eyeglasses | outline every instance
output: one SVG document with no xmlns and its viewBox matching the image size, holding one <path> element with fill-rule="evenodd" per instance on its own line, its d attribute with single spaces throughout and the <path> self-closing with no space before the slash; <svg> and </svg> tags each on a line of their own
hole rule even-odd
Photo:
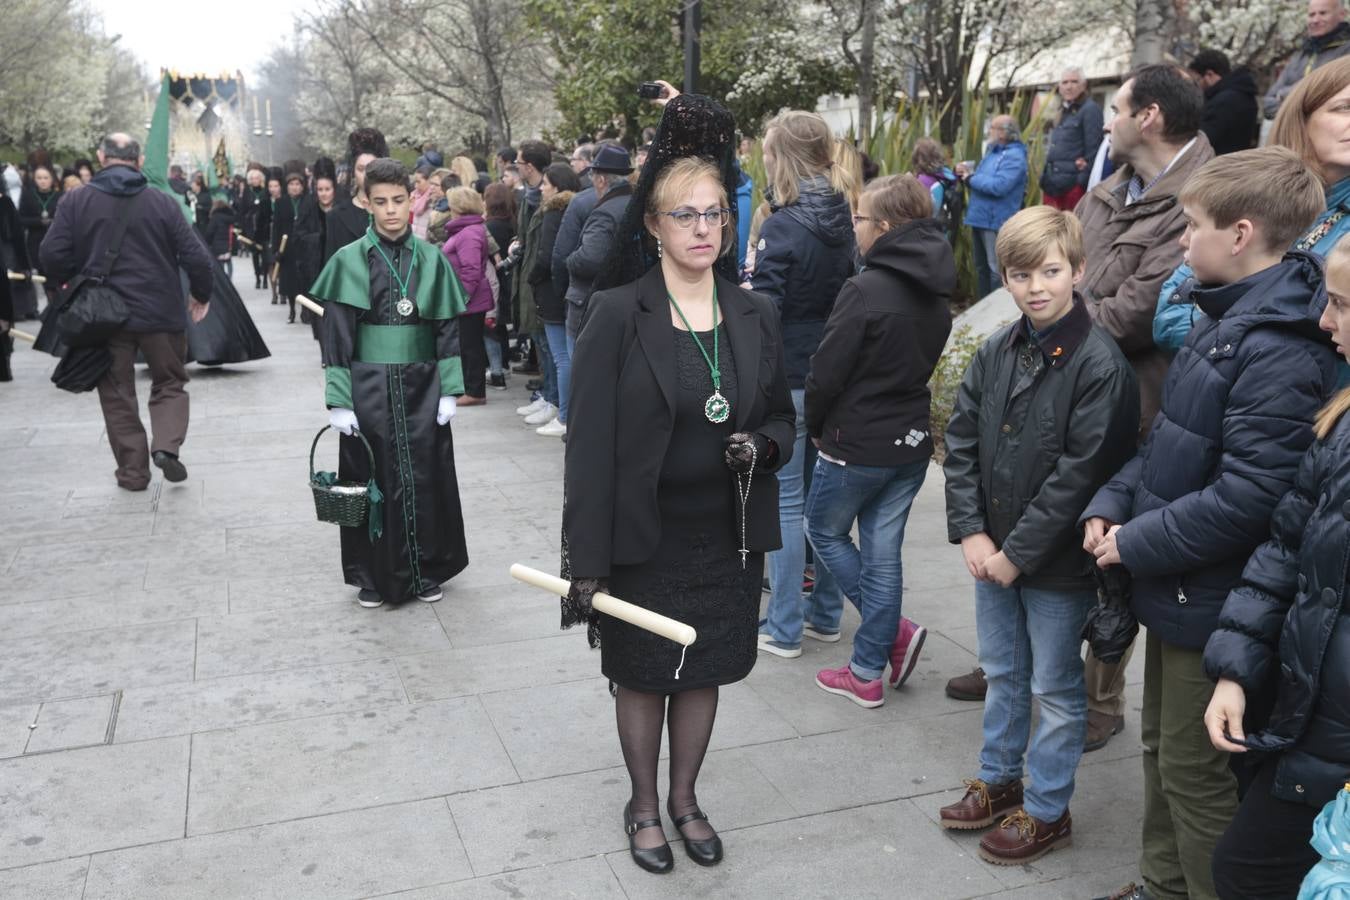
<svg viewBox="0 0 1350 900">
<path fill-rule="evenodd" d="M 732 211 L 726 208 L 713 208 L 701 213 L 688 208 L 659 213 L 671 218 L 680 227 L 684 229 L 691 229 L 697 220 L 701 219 L 710 227 L 721 227 L 727 225 Z"/>
<path fill-rule="evenodd" d="M 852 222 L 855 226 L 863 221 L 874 222 L 879 221 L 876 217 L 864 216 L 855 214 L 851 216 Z"/>
</svg>

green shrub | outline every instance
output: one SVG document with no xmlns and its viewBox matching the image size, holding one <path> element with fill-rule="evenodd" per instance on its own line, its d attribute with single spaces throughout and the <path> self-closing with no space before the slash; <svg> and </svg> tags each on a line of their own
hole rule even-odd
<svg viewBox="0 0 1350 900">
<path fill-rule="evenodd" d="M 962 326 L 952 333 L 929 382 L 931 394 L 930 426 L 934 444 L 934 459 L 941 464 L 945 457 L 945 433 L 965 374 L 974 356 L 984 339 L 974 334 L 968 326 Z"/>
</svg>

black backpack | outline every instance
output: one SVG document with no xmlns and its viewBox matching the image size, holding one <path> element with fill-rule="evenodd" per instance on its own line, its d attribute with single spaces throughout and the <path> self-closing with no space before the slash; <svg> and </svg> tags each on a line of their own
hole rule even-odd
<svg viewBox="0 0 1350 900">
<path fill-rule="evenodd" d="M 953 176 L 948 178 L 947 169 L 937 176 L 943 187 L 943 202 L 934 215 L 942 224 L 950 240 L 954 242 L 955 236 L 962 222 L 966 204 L 965 185 L 961 180 Z"/>
</svg>

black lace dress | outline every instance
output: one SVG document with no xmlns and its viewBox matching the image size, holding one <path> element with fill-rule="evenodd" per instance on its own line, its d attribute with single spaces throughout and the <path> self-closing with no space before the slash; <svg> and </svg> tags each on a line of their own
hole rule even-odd
<svg viewBox="0 0 1350 900">
<path fill-rule="evenodd" d="M 742 569 L 735 478 L 724 462 L 724 439 L 734 432 L 733 417 L 717 425 L 707 420 L 703 407 L 713 388 L 708 366 L 688 332 L 676 329 L 675 342 L 677 366 L 676 421 L 657 485 L 662 537 L 653 557 L 640 565 L 614 566 L 609 577 L 612 595 L 693 626 L 699 637 L 688 649 L 681 668 L 681 645 L 608 616 L 599 616 L 603 673 L 616 684 L 632 690 L 667 693 L 727 684 L 743 679 L 756 662 L 756 639 L 764 555 L 751 553 Z M 718 327 L 718 355 L 722 393 L 736 409 L 736 367 L 723 326 Z M 698 333 L 710 354 L 713 332 Z"/>
</svg>

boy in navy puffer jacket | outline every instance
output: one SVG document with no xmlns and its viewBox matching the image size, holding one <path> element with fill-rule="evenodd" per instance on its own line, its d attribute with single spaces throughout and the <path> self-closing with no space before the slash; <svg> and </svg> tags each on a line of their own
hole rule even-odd
<svg viewBox="0 0 1350 900">
<path fill-rule="evenodd" d="M 1212 690 L 1201 657 L 1228 592 L 1238 584 L 1245 561 L 1269 533 L 1271 512 L 1293 481 L 1299 461 L 1313 439 L 1311 422 L 1337 382 L 1335 354 L 1317 324 L 1324 279 L 1316 257 L 1284 249 L 1316 219 L 1324 204 L 1322 182 L 1290 150 L 1274 147 L 1226 155 L 1204 164 L 1179 194 L 1188 227 L 1181 240 L 1198 283 L 1191 296 L 1202 313 L 1167 373 L 1158 416 L 1142 449 L 1096 496 L 1083 514 L 1085 545 L 1102 568 L 1121 563 L 1134 577 L 1132 609 L 1148 630 L 1141 735 L 1144 744 L 1145 800 L 1141 870 L 1149 897 L 1216 897 L 1211 868 L 1213 850 L 1237 807 L 1237 789 L 1226 754 L 1212 747 L 1200 725 Z"/>
</svg>

